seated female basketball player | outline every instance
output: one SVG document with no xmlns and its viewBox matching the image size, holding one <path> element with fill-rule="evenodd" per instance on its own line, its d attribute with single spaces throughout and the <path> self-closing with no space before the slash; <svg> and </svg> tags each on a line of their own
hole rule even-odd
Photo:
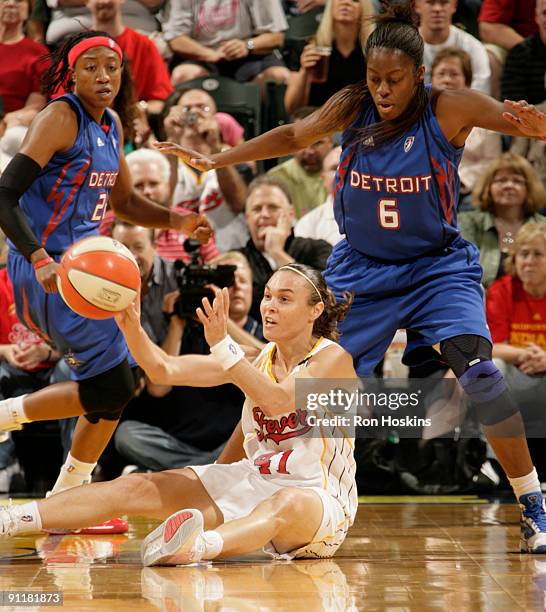
<svg viewBox="0 0 546 612">
<path fill-rule="evenodd" d="M 350 302 L 337 303 L 318 271 L 294 262 L 279 269 L 268 281 L 261 306 L 265 337 L 270 341 L 251 366 L 241 348 L 227 334 L 228 290 L 217 290 L 212 306 L 206 299 L 197 313 L 204 326 L 206 338 L 211 348 L 211 356 L 169 356 L 152 343 L 140 326 L 137 303 L 116 317 L 132 354 L 153 382 L 178 385 L 211 386 L 234 382 L 246 393 L 242 418 L 218 463 L 150 474 L 131 474 L 110 482 L 97 483 L 57 494 L 46 500 L 0 509 L 0 533 L 11 535 L 42 529 L 83 527 L 122 514 L 168 519 L 145 539 L 142 549 L 143 564 L 180 564 L 247 553 L 262 549 L 274 556 L 297 557 L 331 557 L 343 541 L 357 510 L 353 440 L 335 426 L 313 431 L 306 419 L 306 409 L 295 402 L 295 378 L 355 379 L 351 356 L 335 343 L 338 321 L 344 317 Z"/>
</svg>

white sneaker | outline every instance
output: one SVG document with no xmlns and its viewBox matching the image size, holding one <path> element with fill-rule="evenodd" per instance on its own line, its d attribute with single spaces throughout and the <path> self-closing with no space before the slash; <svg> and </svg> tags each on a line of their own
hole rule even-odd
<svg viewBox="0 0 546 612">
<path fill-rule="evenodd" d="M 205 547 L 204 543 L 199 536 L 203 533 L 204 527 L 203 517 L 200 511 L 195 509 L 184 509 L 173 514 L 145 538 L 141 547 L 141 558 L 144 566 L 163 565 L 183 565 L 197 562 L 201 560 Z"/>
</svg>

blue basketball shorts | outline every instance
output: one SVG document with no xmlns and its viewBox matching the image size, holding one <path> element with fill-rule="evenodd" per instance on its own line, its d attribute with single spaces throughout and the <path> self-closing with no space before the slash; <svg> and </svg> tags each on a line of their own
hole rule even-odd
<svg viewBox="0 0 546 612">
<path fill-rule="evenodd" d="M 129 352 L 123 336 L 113 319 L 95 320 L 85 318 L 72 311 L 64 302 L 59 293 L 46 293 L 37 281 L 32 265 L 18 252 L 10 250 L 8 257 L 8 273 L 13 285 L 16 310 L 18 319 L 44 340 L 53 344 L 62 354 L 70 368 L 73 380 L 81 380 L 92 377 L 107 371 L 118 365 L 127 358 L 131 366 L 136 364 Z"/>
<path fill-rule="evenodd" d="M 354 293 L 354 301 L 345 320 L 340 323 L 340 344 L 353 355 L 356 372 L 363 377 L 371 375 L 375 367 L 382 359 L 397 329 L 407 329 L 408 344 L 402 361 L 408 365 L 415 365 L 422 362 L 423 350 L 451 337 L 466 334 L 478 335 L 492 341 L 485 317 L 484 294 L 481 284 L 482 270 L 479 261 L 479 251 L 474 245 L 459 237 L 451 246 L 407 263 L 380 263 L 355 250 L 344 239 L 336 245 L 328 261 L 324 276 L 327 284 L 339 300 L 344 290 Z"/>
</svg>

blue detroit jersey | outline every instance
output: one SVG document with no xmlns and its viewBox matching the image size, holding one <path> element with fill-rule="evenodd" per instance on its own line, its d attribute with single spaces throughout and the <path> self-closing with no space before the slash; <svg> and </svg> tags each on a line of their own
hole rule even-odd
<svg viewBox="0 0 546 612">
<path fill-rule="evenodd" d="M 449 143 L 441 129 L 429 103 L 423 116 L 398 139 L 376 148 L 367 143 L 351 144 L 354 134 L 353 129 L 371 125 L 379 120 L 370 101 L 361 111 L 355 120 L 342 136 L 343 149 L 336 177 L 334 209 L 336 221 L 352 247 L 362 253 L 373 258 L 391 261 L 408 260 L 444 247 L 452 242 L 459 232 L 456 221 L 456 209 L 459 193 L 458 165 L 465 147 L 455 148 Z"/>
<path fill-rule="evenodd" d="M 32 229 L 43 247 L 51 254 L 59 254 L 65 251 L 70 244 L 88 235 L 95 234 L 105 212 L 109 195 L 118 175 L 119 165 L 119 133 L 117 124 L 110 110 L 105 110 L 106 129 L 99 125 L 86 111 L 77 97 L 72 94 L 67 94 L 56 99 L 52 104 L 65 99 L 77 114 L 79 130 L 73 146 L 67 151 L 53 156 L 20 200 L 20 205 Z"/>
<path fill-rule="evenodd" d="M 105 110 L 106 129 L 99 125 L 84 109 L 77 97 L 68 94 L 57 99 L 68 101 L 77 116 L 79 129 L 73 146 L 67 152 L 55 154 L 20 200 L 20 204 L 30 225 L 40 242 L 58 262 L 62 253 L 76 240 L 96 233 L 105 211 L 108 198 L 119 171 L 119 132 L 113 114 Z M 38 282 L 32 265 L 10 244 L 8 271 L 13 284 L 18 318 L 43 339 L 53 345 L 61 352 L 72 371 L 72 377 L 77 380 L 93 377 L 109 370 L 128 358 L 130 366 L 135 364 L 128 350 L 123 336 L 113 319 L 93 320 L 84 318 L 69 309 L 58 293 L 46 293 Z"/>
</svg>

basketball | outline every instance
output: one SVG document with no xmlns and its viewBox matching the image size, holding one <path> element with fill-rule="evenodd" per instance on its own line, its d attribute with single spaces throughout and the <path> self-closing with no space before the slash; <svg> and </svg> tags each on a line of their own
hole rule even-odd
<svg viewBox="0 0 546 612">
<path fill-rule="evenodd" d="M 57 283 L 60 295 L 69 308 L 81 316 L 92 319 L 107 319 L 128 307 L 133 301 L 140 287 L 140 273 L 138 265 L 132 253 L 121 243 L 108 237 L 92 236 L 76 242 L 63 254 L 58 271 Z"/>
</svg>

